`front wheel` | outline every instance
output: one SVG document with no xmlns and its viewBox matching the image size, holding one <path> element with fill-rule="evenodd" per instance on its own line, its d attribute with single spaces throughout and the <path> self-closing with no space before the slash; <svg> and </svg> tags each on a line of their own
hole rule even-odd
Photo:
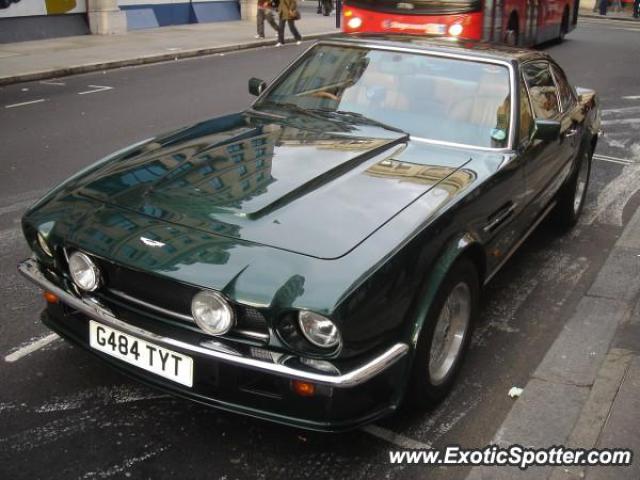
<svg viewBox="0 0 640 480">
<path fill-rule="evenodd" d="M 435 296 L 424 323 L 417 344 L 406 400 L 410 405 L 420 408 L 427 408 L 433 406 L 442 400 L 451 389 L 469 344 L 474 320 L 477 315 L 480 292 L 478 272 L 473 263 L 465 257 L 455 262 L 447 274 Z"/>
<path fill-rule="evenodd" d="M 571 228 L 576 224 L 584 207 L 590 177 L 592 158 L 592 153 L 591 149 L 587 149 L 580 154 L 576 168 L 569 181 L 558 194 L 557 204 L 554 213 L 554 220 L 556 224 L 562 228 Z"/>
</svg>

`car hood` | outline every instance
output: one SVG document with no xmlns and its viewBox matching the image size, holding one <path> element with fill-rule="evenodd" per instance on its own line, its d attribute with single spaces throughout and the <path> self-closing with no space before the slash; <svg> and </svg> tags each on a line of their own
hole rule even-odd
<svg viewBox="0 0 640 480">
<path fill-rule="evenodd" d="M 443 163 L 423 152 L 421 172 L 416 175 L 415 164 L 404 160 L 410 141 L 406 134 L 350 119 L 346 121 L 300 114 L 286 119 L 271 115 L 244 113 L 231 115 L 209 121 L 148 141 L 105 162 L 74 179 L 74 190 L 80 195 L 181 227 L 319 258 L 330 259 L 343 256 L 409 205 L 445 179 L 466 162 L 469 157 L 460 156 Z"/>
</svg>

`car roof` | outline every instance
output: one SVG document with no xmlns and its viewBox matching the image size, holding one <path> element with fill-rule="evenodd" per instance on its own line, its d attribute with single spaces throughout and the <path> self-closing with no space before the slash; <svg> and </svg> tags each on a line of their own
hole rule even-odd
<svg viewBox="0 0 640 480">
<path fill-rule="evenodd" d="M 441 54 L 462 55 L 484 59 L 506 61 L 512 63 L 522 63 L 529 60 L 538 59 L 549 59 L 548 55 L 542 52 L 526 49 L 510 47 L 503 45 L 472 40 L 458 39 L 447 37 L 436 37 L 396 34 L 343 34 L 330 37 L 319 43 L 332 43 L 339 42 L 347 45 L 364 46 L 371 48 L 379 47 L 384 48 L 394 47 L 416 50 L 422 50 L 426 53 L 433 52 Z"/>
</svg>

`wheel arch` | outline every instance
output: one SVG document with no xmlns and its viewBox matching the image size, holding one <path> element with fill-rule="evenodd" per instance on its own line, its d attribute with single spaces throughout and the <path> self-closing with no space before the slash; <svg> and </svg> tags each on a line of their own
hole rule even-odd
<svg viewBox="0 0 640 480">
<path fill-rule="evenodd" d="M 437 259 L 432 266 L 416 296 L 415 307 L 412 311 L 410 338 L 411 346 L 415 348 L 426 317 L 441 284 L 454 263 L 462 258 L 468 258 L 477 269 L 479 285 L 483 285 L 487 270 L 487 257 L 485 248 L 476 235 L 470 232 L 463 232 L 452 237 L 441 250 Z"/>
</svg>

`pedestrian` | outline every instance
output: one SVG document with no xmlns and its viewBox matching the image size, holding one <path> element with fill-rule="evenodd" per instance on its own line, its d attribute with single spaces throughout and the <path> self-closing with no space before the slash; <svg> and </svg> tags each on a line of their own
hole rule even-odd
<svg viewBox="0 0 640 480">
<path fill-rule="evenodd" d="M 607 13 L 608 3 L 609 0 L 600 0 L 599 7 L 599 14 L 602 15 L 606 16 Z"/>
<path fill-rule="evenodd" d="M 264 25 L 265 19 L 273 29 L 277 32 L 279 31 L 278 25 L 274 19 L 273 8 L 272 0 L 257 0 L 258 5 L 257 18 L 257 33 L 255 38 L 265 38 Z"/>
<path fill-rule="evenodd" d="M 633 18 L 637 18 L 636 19 L 640 18 L 640 0 L 634 0 L 633 7 Z"/>
<path fill-rule="evenodd" d="M 295 21 L 300 19 L 301 17 L 296 0 L 280 0 L 278 9 L 279 13 L 279 18 L 278 41 L 277 46 L 284 44 L 284 33 L 285 23 L 287 24 L 291 33 L 294 37 L 297 44 L 301 43 L 302 38 L 295 25 Z"/>
</svg>

